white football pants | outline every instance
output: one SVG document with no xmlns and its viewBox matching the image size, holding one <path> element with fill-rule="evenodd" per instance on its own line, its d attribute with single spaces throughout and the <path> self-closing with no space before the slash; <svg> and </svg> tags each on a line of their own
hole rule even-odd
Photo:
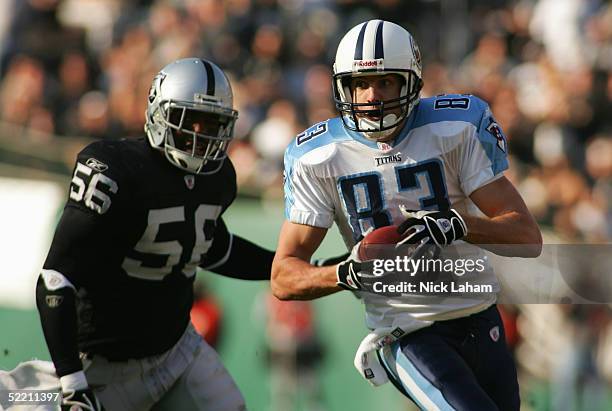
<svg viewBox="0 0 612 411">
<path fill-rule="evenodd" d="M 88 382 L 107 411 L 143 411 L 147 410 L 162 411 L 191 410 L 214 411 L 246 411 L 244 399 L 234 381 L 221 362 L 217 353 L 198 335 L 190 324 L 176 345 L 161 355 L 123 362 L 111 362 L 100 356 L 95 356 L 91 359 L 83 358 L 83 366 Z M 45 386 L 15 386 L 15 384 L 6 384 L 13 389 L 59 389 L 59 379 L 55 376 L 53 364 L 37 361 L 43 365 L 32 363 L 23 363 L 15 369 L 26 370 L 30 369 L 38 375 L 33 381 L 46 381 Z M 40 378 L 43 373 L 45 378 Z"/>
</svg>

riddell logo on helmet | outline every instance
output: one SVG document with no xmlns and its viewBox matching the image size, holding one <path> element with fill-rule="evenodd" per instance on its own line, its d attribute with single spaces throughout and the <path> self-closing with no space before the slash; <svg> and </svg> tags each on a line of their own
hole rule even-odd
<svg viewBox="0 0 612 411">
<path fill-rule="evenodd" d="M 353 70 L 356 71 L 366 69 L 375 69 L 380 70 L 384 68 L 384 60 L 382 59 L 377 59 L 375 60 L 357 60 L 353 61 Z"/>
</svg>

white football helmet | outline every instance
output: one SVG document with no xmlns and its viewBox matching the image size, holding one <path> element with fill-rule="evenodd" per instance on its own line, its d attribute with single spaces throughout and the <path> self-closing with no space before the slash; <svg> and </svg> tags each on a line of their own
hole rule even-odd
<svg viewBox="0 0 612 411">
<path fill-rule="evenodd" d="M 333 88 L 336 107 L 339 111 L 345 127 L 351 130 L 361 132 L 368 138 L 375 141 L 384 139 L 392 133 L 410 113 L 419 100 L 420 92 L 423 84 L 421 76 L 421 56 L 417 44 L 409 32 L 395 23 L 381 20 L 370 20 L 353 27 L 341 40 L 337 50 L 333 71 Z M 357 103 L 352 102 L 351 79 L 356 76 L 375 75 L 386 75 L 392 73 L 400 75 L 404 81 L 399 98 L 379 102 Z M 402 108 L 399 116 L 388 111 Z M 365 115 L 374 116 L 377 120 L 367 119 Z"/>
<path fill-rule="evenodd" d="M 233 108 L 233 96 L 229 81 L 223 71 L 215 64 L 207 60 L 195 58 L 188 58 L 175 61 L 166 66 L 155 76 L 150 89 L 146 113 L 145 131 L 151 146 L 164 152 L 168 160 L 175 166 L 188 172 L 202 174 L 212 174 L 220 169 L 226 156 L 227 147 L 233 136 L 233 130 L 238 114 Z"/>
</svg>

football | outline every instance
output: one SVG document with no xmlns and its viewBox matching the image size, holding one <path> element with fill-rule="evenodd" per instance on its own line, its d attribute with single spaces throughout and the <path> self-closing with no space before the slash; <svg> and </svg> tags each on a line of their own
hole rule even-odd
<svg viewBox="0 0 612 411">
<path fill-rule="evenodd" d="M 403 237 L 397 232 L 398 226 L 396 225 L 391 225 L 376 229 L 367 234 L 362 240 L 358 252 L 359 259 L 363 261 L 375 259 L 392 258 L 395 254 L 395 247 L 391 246 L 398 243 Z"/>
</svg>

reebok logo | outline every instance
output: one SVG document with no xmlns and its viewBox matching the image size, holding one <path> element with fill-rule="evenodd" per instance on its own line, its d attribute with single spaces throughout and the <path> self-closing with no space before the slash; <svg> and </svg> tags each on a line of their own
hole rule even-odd
<svg viewBox="0 0 612 411">
<path fill-rule="evenodd" d="M 92 169 L 98 172 L 103 172 L 108 169 L 108 165 L 92 157 L 93 158 L 89 158 L 86 162 L 86 165 Z"/>
</svg>

